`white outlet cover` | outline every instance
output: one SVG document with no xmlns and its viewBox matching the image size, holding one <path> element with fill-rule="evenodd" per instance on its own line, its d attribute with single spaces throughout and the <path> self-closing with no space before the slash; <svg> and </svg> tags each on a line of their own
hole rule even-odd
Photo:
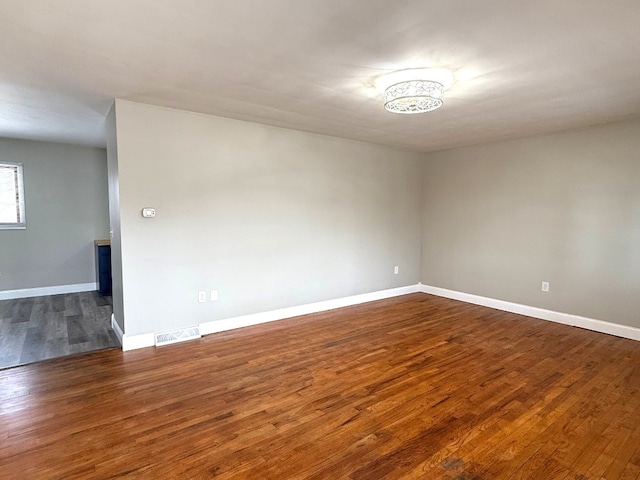
<svg viewBox="0 0 640 480">
<path fill-rule="evenodd" d="M 206 291 L 199 291 L 198 294 L 198 302 L 201 303 L 206 302 Z"/>
<path fill-rule="evenodd" d="M 541 290 L 544 292 L 548 292 L 549 290 L 549 282 L 547 282 L 543 281 L 542 284 Z"/>
</svg>

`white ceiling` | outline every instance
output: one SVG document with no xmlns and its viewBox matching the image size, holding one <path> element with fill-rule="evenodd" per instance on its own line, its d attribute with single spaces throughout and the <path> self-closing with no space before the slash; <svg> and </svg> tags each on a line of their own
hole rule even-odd
<svg viewBox="0 0 640 480">
<path fill-rule="evenodd" d="M 640 0 L 414 0 L 0 0 L 0 136 L 104 146 L 104 118 L 114 97 L 428 152 L 456 146 L 609 122 L 640 115 Z M 446 94 L 444 107 L 428 114 L 406 116 L 386 112 L 374 83 L 377 77 L 390 71 L 418 67 L 446 67 L 454 72 L 457 80 Z"/>
</svg>

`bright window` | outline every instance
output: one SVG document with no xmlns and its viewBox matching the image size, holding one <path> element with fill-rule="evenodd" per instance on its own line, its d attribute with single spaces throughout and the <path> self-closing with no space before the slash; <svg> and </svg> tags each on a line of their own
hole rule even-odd
<svg viewBox="0 0 640 480">
<path fill-rule="evenodd" d="M 22 229 L 26 228 L 22 164 L 14 163 L 0 163 L 0 229 Z"/>
</svg>

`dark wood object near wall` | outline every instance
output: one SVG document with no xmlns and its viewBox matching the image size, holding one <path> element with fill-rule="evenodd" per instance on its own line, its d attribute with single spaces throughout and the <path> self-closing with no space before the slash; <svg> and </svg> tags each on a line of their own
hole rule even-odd
<svg viewBox="0 0 640 480">
<path fill-rule="evenodd" d="M 109 240 L 95 240 L 96 275 L 97 276 L 98 292 L 101 296 L 111 295 L 112 287 L 111 262 L 111 248 Z"/>
</svg>

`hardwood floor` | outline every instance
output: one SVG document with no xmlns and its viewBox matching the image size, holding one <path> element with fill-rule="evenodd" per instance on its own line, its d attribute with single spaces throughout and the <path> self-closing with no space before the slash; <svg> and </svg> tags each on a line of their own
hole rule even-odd
<svg viewBox="0 0 640 480">
<path fill-rule="evenodd" d="M 4 368 L 72 354 L 120 346 L 119 340 L 111 328 L 111 297 L 101 297 L 95 292 L 75 293 L 4 300 L 0 300 L 0 368 Z"/>
<path fill-rule="evenodd" d="M 514 479 L 632 479 L 640 477 L 640 343 L 615 337 L 422 294 L 412 295 L 211 335 L 192 342 L 129 352 L 109 350 L 0 371 L 0 478 L 132 478 L 367 479 L 432 479 L 465 480 Z"/>
</svg>

